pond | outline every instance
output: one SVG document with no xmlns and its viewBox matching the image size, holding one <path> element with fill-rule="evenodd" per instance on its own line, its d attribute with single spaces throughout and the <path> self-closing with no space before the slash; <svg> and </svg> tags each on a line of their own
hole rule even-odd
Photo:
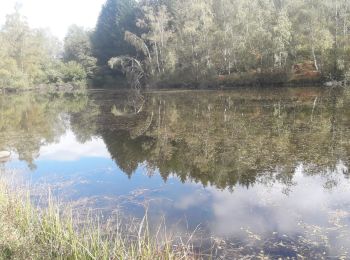
<svg viewBox="0 0 350 260">
<path fill-rule="evenodd" d="M 60 199 L 69 201 L 79 207 L 96 209 L 107 215 L 118 210 L 131 217 L 142 218 L 146 211 L 154 226 L 165 220 L 168 229 L 179 234 L 192 232 L 203 239 L 197 246 L 205 251 L 210 243 L 214 257 L 233 258 L 239 255 L 268 255 L 273 258 L 286 257 L 348 258 L 350 247 L 350 174 L 348 170 L 350 161 L 350 93 L 344 89 L 305 88 L 293 88 L 239 89 L 228 91 L 170 91 L 148 92 L 141 97 L 125 92 L 106 90 L 92 90 L 82 93 L 64 93 L 43 94 L 33 93 L 4 95 L 0 96 L 0 150 L 10 150 L 13 158 L 0 167 L 17 171 L 35 186 L 49 186 Z"/>
</svg>

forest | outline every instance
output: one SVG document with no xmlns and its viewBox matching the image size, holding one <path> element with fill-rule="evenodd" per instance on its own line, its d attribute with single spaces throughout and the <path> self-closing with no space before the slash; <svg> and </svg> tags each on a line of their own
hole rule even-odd
<svg viewBox="0 0 350 260">
<path fill-rule="evenodd" d="M 349 55 L 350 51 L 350 3 L 345 0 L 256 0 L 249 1 L 235 0 L 141 0 L 107 0 L 102 9 L 95 27 L 91 31 L 73 24 L 70 28 L 62 43 L 46 30 L 30 28 L 18 8 L 14 13 L 7 16 L 5 24 L 0 28 L 0 88 L 29 88 L 37 86 L 54 84 L 58 85 L 69 84 L 87 86 L 120 88 L 124 87 L 147 88 L 191 87 L 200 88 L 245 85 L 322 83 L 335 80 L 345 82 L 350 75 Z"/>
</svg>

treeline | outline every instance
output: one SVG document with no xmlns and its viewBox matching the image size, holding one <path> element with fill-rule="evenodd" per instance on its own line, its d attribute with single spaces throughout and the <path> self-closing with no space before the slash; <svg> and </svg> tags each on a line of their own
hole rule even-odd
<svg viewBox="0 0 350 260">
<path fill-rule="evenodd" d="M 64 62 L 61 58 L 61 50 L 59 40 L 51 35 L 46 30 L 40 29 L 31 29 L 24 18 L 17 9 L 13 14 L 7 15 L 5 24 L 0 28 L 0 89 L 5 88 L 25 89 L 36 87 L 41 84 L 62 84 L 64 83 L 85 84 L 86 74 L 82 65 L 76 62 Z"/>
<path fill-rule="evenodd" d="M 131 86 L 139 88 L 146 86 L 198 86 L 297 82 L 331 80 L 345 80 L 349 75 L 350 33 L 350 3 L 346 0 L 212 0 L 107 0 L 102 9 L 95 28 L 91 32 L 77 26 L 72 26 L 65 37 L 63 49 L 56 39 L 42 30 L 31 30 L 18 12 L 8 16 L 5 25 L 0 29 L 0 86 L 27 86 L 31 84 L 71 82 L 88 82 L 95 86 Z"/>
<path fill-rule="evenodd" d="M 109 64 L 127 74 L 129 79 L 152 84 L 178 84 L 191 83 L 195 85 L 201 85 L 218 81 L 244 83 L 256 80 L 281 82 L 297 80 L 342 79 L 348 74 L 350 49 L 349 32 L 350 3 L 345 0 L 256 0 L 249 1 L 237 0 L 145 0 L 141 1 L 125 0 L 107 0 L 102 10 L 95 30 L 92 36 L 93 53 L 97 59 L 100 70 L 104 76 L 108 75 L 107 63 L 112 56 L 118 58 L 110 60 Z"/>
</svg>

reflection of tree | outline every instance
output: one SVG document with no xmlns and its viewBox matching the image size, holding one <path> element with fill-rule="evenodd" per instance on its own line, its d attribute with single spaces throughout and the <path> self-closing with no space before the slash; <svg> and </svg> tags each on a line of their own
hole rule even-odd
<svg viewBox="0 0 350 260">
<path fill-rule="evenodd" d="M 112 157 L 124 172 L 132 176 L 140 163 L 146 163 L 149 170 L 158 169 L 165 182 L 170 175 L 175 174 L 182 181 L 191 180 L 207 185 L 211 184 L 223 189 L 232 188 L 236 185 L 251 186 L 257 181 L 267 183 L 277 181 L 292 187 L 296 167 L 303 164 L 307 174 L 311 175 L 320 174 L 327 175 L 336 169 L 340 162 L 349 168 L 350 154 L 350 105 L 350 94 L 309 89 L 254 90 L 250 89 L 231 92 L 197 92 L 159 93 L 147 94 L 143 110 L 136 115 L 124 93 L 118 92 L 92 92 L 88 94 L 17 95 L 0 97 L 0 149 L 9 149 L 18 153 L 21 159 L 34 167 L 33 161 L 37 156 L 42 145 L 56 141 L 69 125 L 81 143 L 95 136 L 102 136 Z M 331 187 L 336 183 L 329 179 L 326 186 Z M 344 174 L 348 175 L 348 171 L 344 170 Z"/>
<path fill-rule="evenodd" d="M 87 99 L 86 94 L 44 94 L 42 95 L 30 93 L 18 95 L 8 95 L 0 97 L 0 149 L 7 149 L 16 152 L 21 160 L 26 161 L 31 168 L 35 168 L 34 159 L 39 155 L 40 147 L 45 144 L 55 142 L 64 132 L 69 123 L 67 114 L 75 112 L 82 111 L 86 105 Z"/>
<path fill-rule="evenodd" d="M 106 143 L 107 147 L 113 158 L 121 169 L 127 174 L 131 177 L 132 173 L 138 168 L 139 163 L 143 162 L 147 156 L 152 146 L 153 140 L 147 137 L 140 137 L 132 140 L 127 132 L 123 131 L 110 132 L 106 131 L 102 135 Z"/>
<path fill-rule="evenodd" d="M 149 94 L 143 112 L 139 115 L 125 115 L 115 116 L 109 112 L 112 104 L 100 103 L 101 110 L 106 112 L 99 117 L 99 130 L 116 162 L 130 175 L 140 163 L 147 162 L 150 168 L 158 168 L 165 181 L 173 172 L 183 181 L 190 179 L 206 185 L 213 184 L 220 188 L 232 187 L 237 184 L 248 186 L 258 181 L 268 180 L 267 175 L 273 175 L 273 179 L 291 185 L 295 168 L 302 163 L 307 166 L 307 174 L 319 174 L 334 170 L 341 160 L 345 165 L 349 166 L 350 139 L 349 132 L 349 111 L 345 108 L 350 102 L 339 93 L 325 93 L 319 90 L 285 90 L 281 91 L 249 92 L 242 91 L 217 93 L 209 92 L 166 94 Z M 123 99 L 112 101 L 123 110 Z"/>
</svg>

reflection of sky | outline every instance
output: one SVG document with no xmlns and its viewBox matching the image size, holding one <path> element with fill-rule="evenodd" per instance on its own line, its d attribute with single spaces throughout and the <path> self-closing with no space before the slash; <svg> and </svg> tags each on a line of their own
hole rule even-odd
<svg viewBox="0 0 350 260">
<path fill-rule="evenodd" d="M 323 187 L 324 179 L 318 176 L 310 177 L 304 176 L 302 167 L 300 167 L 295 174 L 294 181 L 297 183 L 287 195 L 282 192 L 283 185 L 277 183 L 271 187 L 267 187 L 262 184 L 257 184 L 253 187 L 248 189 L 239 187 L 232 193 L 226 191 L 222 192 L 211 188 L 209 190 L 213 197 L 213 204 L 212 206 L 216 221 L 214 228 L 216 232 L 228 234 L 238 232 L 243 227 L 250 228 L 260 233 L 278 231 L 282 233 L 291 233 L 295 231 L 298 223 L 301 219 L 308 223 L 323 225 L 327 223 L 328 219 L 325 213 L 332 210 L 338 206 L 344 205 L 345 202 L 350 203 L 350 196 L 349 181 L 342 179 L 340 185 L 334 190 L 327 190 Z"/>
<path fill-rule="evenodd" d="M 329 190 L 324 188 L 325 180 L 322 176 L 308 176 L 303 175 L 303 168 L 301 165 L 296 171 L 294 178 L 296 185 L 292 187 L 288 195 L 283 193 L 284 185 L 276 183 L 271 187 L 262 184 L 258 184 L 248 189 L 241 187 L 237 187 L 233 193 L 226 191 L 219 191 L 214 188 L 209 188 L 208 191 L 212 197 L 212 202 L 211 207 L 213 214 L 213 218 L 210 224 L 211 232 L 220 236 L 233 237 L 235 238 L 244 236 L 245 230 L 249 230 L 256 234 L 260 234 L 266 237 L 272 236 L 273 232 L 277 232 L 279 236 L 287 234 L 292 237 L 301 234 L 307 237 L 315 234 L 305 233 L 305 225 L 326 228 L 332 228 L 335 234 L 331 235 L 332 234 L 328 231 L 323 234 L 329 233 L 329 243 L 338 248 L 344 247 L 349 249 L 350 243 L 350 216 L 348 215 L 342 220 L 346 230 L 346 234 L 342 233 L 343 229 L 338 230 L 330 221 L 332 217 L 343 212 L 350 213 L 350 189 L 349 180 L 345 179 L 340 171 L 332 174 L 338 180 L 338 185 L 333 189 Z"/>
<path fill-rule="evenodd" d="M 170 178 L 166 184 L 157 172 L 153 177 L 147 176 L 144 165 L 140 165 L 135 174 L 129 179 L 110 158 L 109 154 L 102 140 L 98 138 L 83 144 L 77 142 L 73 133 L 69 131 L 56 143 L 41 147 L 39 158 L 34 162 L 37 166 L 36 170 L 28 175 L 34 183 L 42 183 L 59 186 L 60 194 L 72 201 L 84 198 L 94 198 L 97 202 L 94 206 L 98 207 L 102 204 L 112 209 L 121 204 L 136 214 L 144 214 L 139 209 L 135 211 L 135 204 L 150 200 L 150 214 L 158 217 L 165 215 L 170 222 L 175 222 L 180 218 L 186 218 L 190 227 L 194 227 L 201 223 L 215 235 L 230 237 L 240 237 L 244 235 L 242 228 L 247 229 L 259 234 L 266 235 L 276 232 L 280 234 L 296 235 L 302 231 L 301 221 L 308 224 L 324 226 L 329 225 L 329 213 L 338 209 L 350 210 L 350 190 L 349 181 L 343 176 L 344 166 L 340 163 L 336 172 L 330 174 L 338 185 L 330 189 L 326 189 L 325 184 L 328 179 L 323 176 L 304 176 L 304 166 L 300 165 L 296 170 L 293 181 L 294 185 L 285 193 L 285 185 L 275 181 L 268 185 L 257 183 L 249 188 L 236 186 L 234 191 L 218 190 L 213 187 L 204 188 L 202 185 L 189 182 L 184 184 L 176 178 Z M 7 165 L 13 168 L 25 168 L 24 163 L 15 160 Z M 340 240 L 347 245 L 348 237 Z M 346 218 L 346 223 L 350 225 L 350 218 Z"/>
<path fill-rule="evenodd" d="M 92 157 L 107 158 L 111 158 L 104 144 L 103 140 L 96 138 L 83 144 L 77 141 L 74 135 L 71 131 L 67 131 L 65 135 L 61 137 L 59 142 L 41 147 L 40 152 L 40 156 L 39 160 L 71 161 L 76 161 L 81 158 Z"/>
</svg>

